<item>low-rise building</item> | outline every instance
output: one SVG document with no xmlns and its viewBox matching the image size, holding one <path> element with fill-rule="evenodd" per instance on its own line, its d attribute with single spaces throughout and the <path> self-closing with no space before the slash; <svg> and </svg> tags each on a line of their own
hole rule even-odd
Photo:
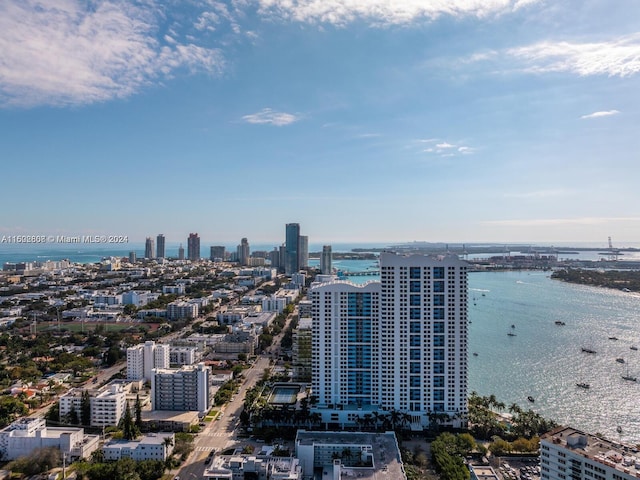
<svg viewBox="0 0 640 480">
<path fill-rule="evenodd" d="M 102 448 L 105 460 L 110 461 L 116 461 L 127 457 L 137 461 L 150 460 L 154 460 L 165 461 L 172 454 L 175 443 L 175 434 L 171 432 L 145 434 L 141 439 L 133 440 L 112 440 L 106 443 Z"/>
<path fill-rule="evenodd" d="M 233 480 L 250 478 L 276 480 L 300 480 L 302 477 L 302 471 L 299 460 L 293 457 L 247 456 L 230 456 L 228 457 L 216 457 L 210 466 L 205 470 L 203 475 L 205 480 Z"/>
<path fill-rule="evenodd" d="M 85 435 L 83 428 L 63 427 L 47 427 L 45 418 L 33 418 L 25 417 L 14 422 L 0 431 L 0 454 L 3 461 L 13 460 L 21 456 L 29 456 L 35 449 L 50 447 L 58 448 L 67 459 L 71 461 L 88 457 L 99 447 L 99 435 Z"/>
<path fill-rule="evenodd" d="M 302 467 L 303 479 L 313 479 L 315 469 L 322 469 L 323 473 L 322 478 L 334 479 L 349 478 L 376 479 L 381 477 L 397 480 L 407 480 L 397 441 L 394 432 L 377 433 L 357 432 L 326 432 L 298 430 L 295 442 L 296 456 L 300 461 Z"/>
</svg>

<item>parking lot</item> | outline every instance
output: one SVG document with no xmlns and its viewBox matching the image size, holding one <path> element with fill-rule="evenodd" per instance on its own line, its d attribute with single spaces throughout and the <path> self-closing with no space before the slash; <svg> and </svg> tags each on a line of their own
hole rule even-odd
<svg viewBox="0 0 640 480">
<path fill-rule="evenodd" d="M 505 480 L 540 480 L 540 467 L 538 458 L 526 457 L 512 457 L 507 459 L 500 459 L 497 474 Z"/>
</svg>

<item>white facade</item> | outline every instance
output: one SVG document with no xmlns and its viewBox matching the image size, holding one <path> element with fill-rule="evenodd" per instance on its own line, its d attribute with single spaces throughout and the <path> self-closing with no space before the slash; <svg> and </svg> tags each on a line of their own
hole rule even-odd
<svg viewBox="0 0 640 480">
<path fill-rule="evenodd" d="M 22 456 L 28 456 L 36 449 L 50 447 L 57 448 L 70 459 L 87 458 L 99 447 L 99 435 L 85 435 L 83 428 L 55 427 L 47 427 L 44 418 L 22 418 L 11 424 L 0 431 L 0 454 L 3 461 L 12 460 Z"/>
<path fill-rule="evenodd" d="M 179 369 L 155 369 L 151 378 L 151 388 L 152 410 L 193 411 L 197 411 L 202 415 L 210 409 L 210 368 L 203 363 L 190 366 L 184 366 Z"/>
<path fill-rule="evenodd" d="M 319 398 L 318 411 L 325 421 L 354 424 L 354 409 L 406 412 L 411 429 L 428 428 L 430 412 L 449 414 L 451 424 L 459 426 L 466 422 L 467 408 L 467 263 L 454 256 L 430 257 L 420 255 L 402 256 L 383 252 L 380 256 L 381 281 L 358 285 L 347 282 L 332 282 L 314 286 L 308 294 L 313 303 L 312 385 L 314 394 Z M 321 410 L 331 406 L 341 411 L 328 413 Z"/>
<path fill-rule="evenodd" d="M 570 427 L 559 427 L 541 436 L 540 453 L 541 480 L 628 480 L 640 478 L 640 461 L 637 457 L 637 447 L 630 445 L 625 445 L 579 431 Z"/>
<path fill-rule="evenodd" d="M 153 368 L 168 368 L 170 364 L 170 346 L 163 344 L 157 344 L 153 341 L 148 341 L 144 344 L 140 344 L 127 349 L 127 380 L 141 380 L 150 381 Z"/>
<path fill-rule="evenodd" d="M 144 436 L 139 440 L 133 440 L 129 441 L 123 440 L 114 440 L 110 441 L 103 446 L 104 459 L 108 461 L 116 461 L 122 458 L 128 457 L 136 461 L 151 460 L 165 461 L 172 453 L 175 443 L 175 433 L 162 433 L 148 434 Z"/>
<path fill-rule="evenodd" d="M 170 357 L 170 365 L 192 365 L 198 360 L 199 356 L 196 347 L 176 347 L 172 346 L 169 353 Z"/>
<path fill-rule="evenodd" d="M 90 397 L 91 413 L 91 426 L 117 426 L 124 414 L 126 407 L 126 393 L 123 385 L 120 384 L 108 385 L 108 388 L 100 392 L 96 395 Z"/>
<path fill-rule="evenodd" d="M 197 303 L 194 303 L 182 301 L 175 301 L 177 302 L 172 302 L 167 305 L 167 318 L 173 320 L 181 319 L 186 318 L 196 318 L 199 313 L 199 307 Z"/>
<path fill-rule="evenodd" d="M 124 411 L 126 407 L 126 393 L 123 385 L 119 384 L 114 384 L 97 391 L 89 391 L 90 411 L 90 415 L 89 426 L 116 426 L 124 415 Z M 83 389 L 73 389 L 66 393 L 60 397 L 59 408 L 61 418 L 70 413 L 73 408 L 77 413 L 78 417 L 80 417 Z"/>
</svg>

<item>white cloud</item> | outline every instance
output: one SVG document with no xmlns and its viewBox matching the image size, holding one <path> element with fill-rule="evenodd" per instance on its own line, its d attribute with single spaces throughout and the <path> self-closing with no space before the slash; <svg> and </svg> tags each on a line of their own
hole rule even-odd
<svg viewBox="0 0 640 480">
<path fill-rule="evenodd" d="M 524 63 L 524 70 L 533 73 L 564 72 L 574 73 L 581 76 L 596 75 L 603 75 L 625 77 L 640 73 L 640 34 L 634 34 L 603 42 L 582 43 L 562 42 L 542 42 L 531 45 L 507 50 L 506 54 L 520 60 Z"/>
<path fill-rule="evenodd" d="M 68 105 L 87 104 L 130 96 L 145 86 L 182 68 L 192 72 L 219 73 L 224 64 L 221 53 L 217 49 L 204 48 L 193 43 L 179 44 L 174 35 L 164 38 L 164 46 L 159 41 L 158 24 L 161 9 L 150 1 L 145 4 L 135 4 L 122 0 L 106 0 L 89 4 L 79 0 L 61 0 L 53 3 L 34 0 L 7 0 L 0 3 L 0 105 L 32 106 L 37 105 Z"/>
<path fill-rule="evenodd" d="M 374 24 L 386 25 L 393 24 L 405 24 L 421 19 L 432 20 L 441 16 L 462 17 L 484 17 L 512 12 L 530 4 L 538 3 L 542 0 L 438 0 L 432 1 L 416 0 L 324 0 L 258 0 L 260 12 L 265 15 L 279 17 L 295 21 L 311 23 L 328 23 L 338 25 L 343 25 L 361 19 Z"/>
<path fill-rule="evenodd" d="M 454 148 L 457 146 L 446 142 L 444 142 L 442 143 L 436 144 L 436 147 L 440 149 L 447 149 Z"/>
<path fill-rule="evenodd" d="M 602 117 L 616 115 L 620 113 L 618 110 L 610 110 L 606 111 L 600 111 L 594 112 L 590 114 L 583 115 L 579 118 L 584 119 L 588 119 Z"/>
<path fill-rule="evenodd" d="M 276 126 L 285 126 L 300 120 L 300 117 L 289 113 L 275 111 L 270 108 L 264 108 L 259 112 L 243 116 L 242 120 L 248 123 L 255 124 L 268 124 Z"/>
</svg>

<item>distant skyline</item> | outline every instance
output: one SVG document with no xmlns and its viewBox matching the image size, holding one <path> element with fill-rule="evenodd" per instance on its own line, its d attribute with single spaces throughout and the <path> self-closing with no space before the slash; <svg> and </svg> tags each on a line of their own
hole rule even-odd
<svg viewBox="0 0 640 480">
<path fill-rule="evenodd" d="M 640 122 L 640 9 L 636 1 L 456 0 L 437 2 L 406 0 L 189 0 L 185 2 L 151 0 L 65 1 L 9 0 L 0 3 L 0 152 L 2 171 L 0 234 L 128 235 L 137 243 L 164 232 L 168 243 L 186 242 L 189 232 L 198 232 L 207 249 L 211 241 L 230 246 L 247 237 L 250 244 L 284 243 L 286 223 L 299 223 L 310 244 L 393 242 L 591 243 L 640 244 L 639 180 Z"/>
</svg>

